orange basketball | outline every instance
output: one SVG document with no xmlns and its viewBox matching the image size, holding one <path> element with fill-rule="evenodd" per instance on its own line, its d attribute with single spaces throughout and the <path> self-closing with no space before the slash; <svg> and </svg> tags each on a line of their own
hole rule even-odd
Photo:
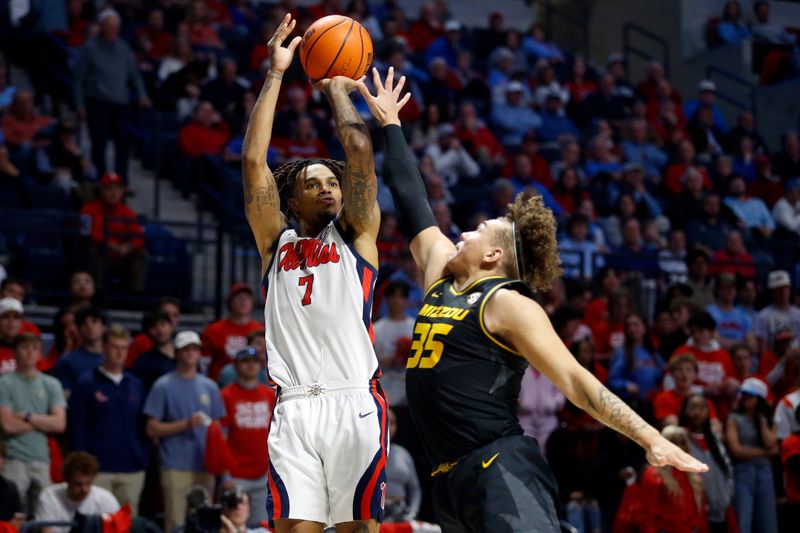
<svg viewBox="0 0 800 533">
<path fill-rule="evenodd" d="M 335 76 L 344 76 L 353 79 L 358 79 L 364 75 L 372 63 L 373 47 L 369 34 L 359 23 L 349 17 L 338 15 L 330 15 L 315 21 L 305 33 L 299 46 L 301 63 L 308 77 L 315 82 L 325 78 L 331 78 Z"/>
</svg>

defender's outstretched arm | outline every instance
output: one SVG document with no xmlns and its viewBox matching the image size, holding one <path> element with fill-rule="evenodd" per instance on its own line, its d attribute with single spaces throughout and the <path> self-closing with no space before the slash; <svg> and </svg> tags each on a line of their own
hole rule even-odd
<svg viewBox="0 0 800 533">
<path fill-rule="evenodd" d="M 376 96 L 371 94 L 362 80 L 358 87 L 371 111 L 382 127 L 385 147 L 383 167 L 383 179 L 391 191 L 397 210 L 397 214 L 401 229 L 410 243 L 412 253 L 419 268 L 423 271 L 425 290 L 445 274 L 445 268 L 450 254 L 455 248 L 454 244 L 438 229 L 429 204 L 423 179 L 411 155 L 400 125 L 399 112 L 411 97 L 410 92 L 400 98 L 406 77 L 401 77 L 395 86 L 394 81 L 394 70 L 390 66 L 385 83 L 381 81 L 377 69 L 373 69 L 373 78 L 376 91 Z"/>
<path fill-rule="evenodd" d="M 280 197 L 274 177 L 266 162 L 271 136 L 275 111 L 283 74 L 291 64 L 294 52 L 302 38 L 296 36 L 286 48 L 281 45 L 295 28 L 296 22 L 287 14 L 269 42 L 271 66 L 260 94 L 250 117 L 243 144 L 243 181 L 245 214 L 254 236 L 262 261 L 262 275 L 264 274 L 272 256 L 274 242 L 282 228 L 286 226 L 286 221 L 281 211 Z"/>
</svg>

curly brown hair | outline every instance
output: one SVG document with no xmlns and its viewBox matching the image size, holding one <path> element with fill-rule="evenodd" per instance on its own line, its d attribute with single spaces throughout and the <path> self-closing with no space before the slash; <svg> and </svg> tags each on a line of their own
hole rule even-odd
<svg viewBox="0 0 800 533">
<path fill-rule="evenodd" d="M 294 216 L 288 210 L 287 204 L 288 200 L 292 195 L 292 190 L 298 176 L 309 166 L 316 164 L 320 164 L 325 166 L 330 169 L 339 182 L 341 183 L 344 175 L 345 166 L 345 162 L 336 160 L 316 158 L 298 160 L 280 165 L 273 173 L 274 177 L 281 201 L 282 210 L 288 219 Z"/>
<path fill-rule="evenodd" d="M 543 198 L 539 195 L 528 197 L 525 193 L 521 193 L 516 196 L 514 204 L 509 204 L 508 219 L 515 225 L 516 235 L 519 245 L 515 250 L 522 255 L 521 260 L 523 267 L 524 280 L 535 290 L 539 291 L 548 290 L 555 279 L 562 275 L 556 237 L 556 222 L 551 210 L 544 205 Z M 515 244 L 512 240 L 510 249 L 514 249 Z M 517 271 L 515 266 L 511 271 Z"/>
</svg>

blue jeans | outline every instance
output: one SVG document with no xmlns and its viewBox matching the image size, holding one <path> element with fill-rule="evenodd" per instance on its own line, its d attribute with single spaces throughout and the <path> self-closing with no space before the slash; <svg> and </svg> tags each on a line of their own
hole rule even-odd
<svg viewBox="0 0 800 533">
<path fill-rule="evenodd" d="M 734 497 L 733 501 L 741 533 L 777 533 L 776 497 L 774 491 L 772 471 L 770 465 L 751 461 L 734 465 Z"/>
<path fill-rule="evenodd" d="M 572 499 L 566 506 L 567 521 L 580 533 L 590 533 L 601 530 L 601 516 L 599 507 L 596 501 L 582 502 L 577 502 Z"/>
</svg>

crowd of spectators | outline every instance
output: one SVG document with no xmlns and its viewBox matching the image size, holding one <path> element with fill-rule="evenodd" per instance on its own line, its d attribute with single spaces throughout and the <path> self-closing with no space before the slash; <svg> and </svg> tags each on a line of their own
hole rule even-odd
<svg viewBox="0 0 800 533">
<path fill-rule="evenodd" d="M 372 35 L 377 68 L 395 67 L 412 95 L 400 117 L 420 167 L 439 228 L 452 239 L 487 218 L 502 216 L 515 194 L 541 194 L 558 219 L 564 277 L 540 298 L 555 327 L 578 361 L 669 437 L 712 466 L 702 477 L 648 466 L 638 445 L 602 427 L 567 401 L 535 368 L 525 374 L 519 410 L 523 430 L 540 441 L 557 476 L 566 516 L 581 531 L 777 531 L 779 520 L 791 524 L 800 503 L 799 394 L 800 324 L 797 239 L 800 228 L 800 137 L 785 131 L 778 146 L 767 146 L 751 111 L 740 112 L 732 125 L 718 106 L 714 82 L 704 79 L 690 95 L 681 93 L 658 62 L 650 63 L 645 80 L 629 80 L 623 56 L 612 53 L 602 65 L 558 47 L 537 24 L 523 32 L 507 28 L 502 13 L 492 13 L 485 28 L 465 28 L 458 20 L 458 7 L 441 0 L 408 14 L 401 2 L 325 1 L 306 9 L 286 0 L 278 4 L 214 1 L 97 4 L 75 0 L 47 3 L 48 17 L 12 20 L 2 42 L 8 60 L 27 70 L 34 90 L 15 86 L 5 63 L 0 63 L 0 188 L 17 196 L 8 206 L 38 208 L 42 190 L 60 192 L 63 207 L 91 218 L 91 243 L 49 331 L 56 341 L 43 353 L 37 326 L 24 320 L 31 288 L 22 269 L 3 281 L 0 307 L 0 418 L 6 449 L 1 494 L 17 492 L 19 505 L 0 506 L 0 520 L 63 517 L 44 514 L 57 501 L 71 512 L 117 512 L 119 506 L 175 528 L 197 505 L 183 497 L 190 485 L 214 499 L 221 487 L 236 491 L 231 517 L 249 504 L 249 528 L 263 521 L 267 464 L 266 435 L 274 394 L 263 373 L 266 356 L 261 322 L 252 318 L 257 297 L 246 283 L 230 287 L 226 316 L 195 333 L 180 326 L 181 302 L 165 296 L 134 335 L 106 321 L 106 313 L 96 308 L 96 290 L 111 276 L 126 290 L 141 291 L 147 274 L 146 237 L 123 198 L 138 178 L 128 172 L 129 126 L 146 112 L 175 118 L 175 158 L 165 163 L 188 174 L 202 161 L 240 179 L 242 140 L 248 118 L 269 65 L 266 41 L 288 9 L 298 21 L 299 33 L 318 17 L 340 12 L 358 19 Z M 431 479 L 404 398 L 404 366 L 423 293 L 416 267 L 400 234 L 389 193 L 381 185 L 380 274 L 374 309 L 376 348 L 396 426 L 388 468 L 387 514 L 394 519 L 433 518 L 426 492 Z M 311 88 L 297 63 L 285 76 L 269 159 L 270 165 L 305 157 L 342 157 L 325 100 Z M 68 90 L 57 92 L 35 59 L 49 51 L 54 39 L 67 51 Z M 92 147 L 88 155 L 80 151 L 74 118 L 86 121 Z M 114 142 L 114 164 L 106 163 L 106 140 Z M 375 127 L 363 102 L 354 99 L 369 126 Z"/>
</svg>

